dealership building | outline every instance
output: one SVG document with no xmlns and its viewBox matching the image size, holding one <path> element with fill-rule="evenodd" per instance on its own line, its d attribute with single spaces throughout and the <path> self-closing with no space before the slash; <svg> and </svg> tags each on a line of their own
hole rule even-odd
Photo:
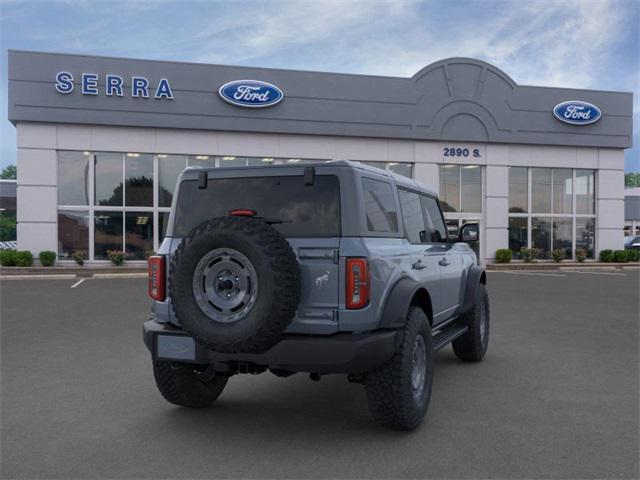
<svg viewBox="0 0 640 480">
<path fill-rule="evenodd" d="M 126 250 L 130 260 L 141 260 L 163 240 L 178 173 L 191 164 L 215 167 L 288 164 L 344 160 L 358 161 L 413 178 L 438 193 L 449 225 L 479 222 L 481 229 L 479 251 L 482 262 L 490 262 L 499 248 L 511 248 L 517 256 L 522 247 L 539 247 L 545 256 L 558 247 L 570 257 L 581 247 L 593 258 L 602 249 L 622 249 L 624 224 L 624 152 L 632 143 L 632 93 L 518 85 L 509 75 L 491 64 L 468 58 L 449 58 L 426 66 L 408 78 L 200 64 L 19 51 L 9 51 L 9 120 L 17 127 L 17 190 L 18 248 L 34 251 L 55 250 L 63 260 L 84 249 L 91 261 L 105 261 L 109 249 Z"/>
</svg>

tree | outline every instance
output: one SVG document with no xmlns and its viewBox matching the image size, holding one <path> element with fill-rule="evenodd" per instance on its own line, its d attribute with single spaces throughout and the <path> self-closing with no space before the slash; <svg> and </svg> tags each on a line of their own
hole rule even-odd
<svg viewBox="0 0 640 480">
<path fill-rule="evenodd" d="M 626 173 L 625 176 L 625 187 L 627 188 L 640 187 L 640 172 L 636 172 L 634 173 Z"/>
<path fill-rule="evenodd" d="M 5 167 L 0 174 L 0 178 L 3 179 L 16 179 L 17 177 L 17 170 L 15 165 L 10 165 L 6 167 Z"/>
</svg>

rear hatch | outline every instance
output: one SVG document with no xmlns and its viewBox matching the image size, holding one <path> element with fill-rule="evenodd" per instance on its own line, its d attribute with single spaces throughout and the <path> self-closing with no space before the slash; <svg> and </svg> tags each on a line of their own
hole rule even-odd
<svg viewBox="0 0 640 480">
<path fill-rule="evenodd" d="M 234 210 L 253 210 L 257 216 L 268 222 L 286 238 L 297 256 L 301 271 L 302 295 L 297 314 L 287 330 L 288 333 L 331 334 L 338 331 L 339 277 L 339 246 L 341 230 L 340 199 L 340 182 L 336 175 L 314 175 L 305 179 L 302 166 L 299 175 L 275 174 L 275 169 L 266 174 L 264 169 L 254 170 L 250 173 L 261 176 L 247 176 L 250 170 L 232 172 L 210 171 L 205 189 L 198 179 L 186 179 L 181 183 L 173 217 L 172 251 L 192 228 L 209 219 L 227 215 Z"/>
</svg>

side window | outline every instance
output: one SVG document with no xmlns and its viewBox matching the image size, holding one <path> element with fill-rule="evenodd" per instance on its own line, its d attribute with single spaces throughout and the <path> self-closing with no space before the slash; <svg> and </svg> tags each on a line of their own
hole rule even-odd
<svg viewBox="0 0 640 480">
<path fill-rule="evenodd" d="M 408 240 L 414 244 L 427 242 L 427 237 L 424 217 L 420 200 L 420 196 L 416 193 L 401 189 L 398 189 L 401 207 L 401 212 L 406 233 Z"/>
<path fill-rule="evenodd" d="M 429 228 L 431 235 L 431 242 L 445 242 L 447 238 L 447 229 L 443 219 L 443 217 L 437 202 L 434 198 L 426 196 L 421 196 L 422 204 L 430 223 Z"/>
<path fill-rule="evenodd" d="M 393 233 L 398 232 L 398 222 L 392 187 L 389 183 L 362 177 L 362 184 L 364 196 L 365 210 L 367 225 L 368 230 L 372 232 L 389 233 Z"/>
</svg>

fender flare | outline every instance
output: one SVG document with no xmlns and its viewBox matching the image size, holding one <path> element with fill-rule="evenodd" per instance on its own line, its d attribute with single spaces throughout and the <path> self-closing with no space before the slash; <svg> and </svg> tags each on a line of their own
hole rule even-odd
<svg viewBox="0 0 640 480">
<path fill-rule="evenodd" d="M 473 264 L 469 269 L 467 275 L 467 279 L 464 294 L 464 300 L 458 313 L 465 313 L 471 311 L 475 303 L 476 294 L 479 283 L 480 284 L 486 285 L 486 275 L 485 270 L 481 267 Z"/>
<path fill-rule="evenodd" d="M 430 300 L 428 292 L 418 282 L 406 277 L 399 280 L 392 288 L 388 296 L 383 309 L 381 320 L 379 324 L 379 328 L 388 329 L 394 329 L 403 327 L 414 296 L 422 289 L 430 304 Z M 429 320 L 432 321 L 431 315 L 432 311 L 424 311 L 430 317 Z"/>
</svg>

